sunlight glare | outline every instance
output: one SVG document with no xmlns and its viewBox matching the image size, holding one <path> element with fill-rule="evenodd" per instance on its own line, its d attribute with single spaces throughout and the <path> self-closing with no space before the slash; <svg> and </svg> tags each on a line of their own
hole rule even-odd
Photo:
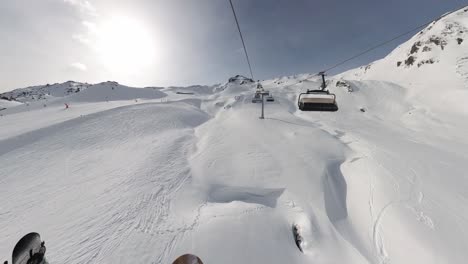
<svg viewBox="0 0 468 264">
<path fill-rule="evenodd" d="M 99 34 L 97 44 L 97 49 L 101 60 L 108 69 L 115 72 L 135 72 L 150 65 L 154 59 L 156 48 L 150 33 L 140 21 L 124 16 L 117 16 L 103 22 L 99 27 Z"/>
</svg>

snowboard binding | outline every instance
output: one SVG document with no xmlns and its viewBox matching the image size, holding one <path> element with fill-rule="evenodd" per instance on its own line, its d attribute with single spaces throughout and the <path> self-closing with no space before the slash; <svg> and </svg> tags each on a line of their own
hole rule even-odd
<svg viewBox="0 0 468 264">
<path fill-rule="evenodd" d="M 12 264 L 48 264 L 45 257 L 46 248 L 45 245 L 45 241 L 42 241 L 40 235 L 37 233 L 33 232 L 26 235 L 19 240 L 15 246 L 12 255 Z M 4 264 L 8 264 L 8 261 L 5 261 Z"/>
</svg>

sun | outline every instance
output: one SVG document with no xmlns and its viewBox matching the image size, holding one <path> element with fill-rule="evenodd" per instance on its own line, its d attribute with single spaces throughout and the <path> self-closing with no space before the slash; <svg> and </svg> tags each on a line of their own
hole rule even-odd
<svg viewBox="0 0 468 264">
<path fill-rule="evenodd" d="M 150 32 L 140 20 L 124 16 L 114 16 L 100 24 L 97 29 L 97 39 L 96 48 L 101 61 L 108 69 L 116 73 L 127 73 L 136 72 L 150 65 L 154 60 L 156 48 L 154 41 Z"/>
</svg>

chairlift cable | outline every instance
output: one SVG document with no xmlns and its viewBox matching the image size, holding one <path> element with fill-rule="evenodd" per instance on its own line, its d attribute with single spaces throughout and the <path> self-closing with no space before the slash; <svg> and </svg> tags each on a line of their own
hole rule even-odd
<svg viewBox="0 0 468 264">
<path fill-rule="evenodd" d="M 244 51 L 248 65 L 250 72 L 252 80 L 255 80 L 254 77 L 252 70 L 252 69 L 248 54 L 244 40 L 243 36 L 238 20 L 235 10 L 233 5 L 232 0 L 229 0 L 234 16 L 235 20 L 239 33 L 242 43 Z"/>
</svg>

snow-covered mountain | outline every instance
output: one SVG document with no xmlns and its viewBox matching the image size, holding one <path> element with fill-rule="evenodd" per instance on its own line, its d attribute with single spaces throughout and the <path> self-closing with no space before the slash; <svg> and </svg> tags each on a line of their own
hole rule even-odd
<svg viewBox="0 0 468 264">
<path fill-rule="evenodd" d="M 228 83 L 236 83 L 241 85 L 246 84 L 252 83 L 255 81 L 251 79 L 241 75 L 236 75 L 236 76 L 229 78 Z"/>
<path fill-rule="evenodd" d="M 86 90 L 91 84 L 68 81 L 64 83 L 48 84 L 39 86 L 35 86 L 24 88 L 16 89 L 12 91 L 0 94 L 0 98 L 10 100 L 21 102 L 28 102 L 40 100 L 45 100 L 54 98 L 59 97 L 63 97 Z"/>
<path fill-rule="evenodd" d="M 156 87 L 140 88 L 136 88 L 130 87 L 111 81 L 95 84 L 81 83 L 72 81 L 68 81 L 60 84 L 45 85 L 16 89 L 12 91 L 0 94 L 0 98 L 7 100 L 27 103 L 52 101 L 67 101 L 71 102 L 76 101 L 104 101 L 128 100 L 140 98 L 145 99 L 153 99 L 163 97 L 164 93 L 160 92 L 161 88 Z"/>
<path fill-rule="evenodd" d="M 448 111 L 452 113 L 468 113 L 468 105 L 464 102 L 468 101 L 468 7 L 459 10 L 434 22 L 396 49 L 383 59 L 340 75 L 343 79 L 354 80 L 380 80 L 399 84 L 407 88 L 407 95 L 417 101 L 442 111 Z"/>
<path fill-rule="evenodd" d="M 171 263 L 176 257 L 186 253 L 196 254 L 206 263 L 408 263 L 415 264 L 466 263 L 468 239 L 468 153 L 466 113 L 466 72 L 459 62 L 466 56 L 465 26 L 468 13 L 462 10 L 441 19 L 381 60 L 364 67 L 330 78 L 329 88 L 337 97 L 339 111 L 332 113 L 300 112 L 297 106 L 298 93 L 319 87 L 322 81 L 311 73 L 262 81 L 262 86 L 274 94 L 275 102 L 265 104 L 265 119 L 259 119 L 261 105 L 251 103 L 257 83 L 237 75 L 221 85 L 137 89 L 109 82 L 94 85 L 66 94 L 67 84 L 55 91 L 39 88 L 24 95 L 18 91 L 14 93 L 16 99 L 27 103 L 0 111 L 0 257 L 7 259 L 18 239 L 27 232 L 38 231 L 47 244 L 47 256 L 50 263 Z M 301 253 L 296 244 L 293 225 L 297 225 L 303 241 Z"/>
</svg>

